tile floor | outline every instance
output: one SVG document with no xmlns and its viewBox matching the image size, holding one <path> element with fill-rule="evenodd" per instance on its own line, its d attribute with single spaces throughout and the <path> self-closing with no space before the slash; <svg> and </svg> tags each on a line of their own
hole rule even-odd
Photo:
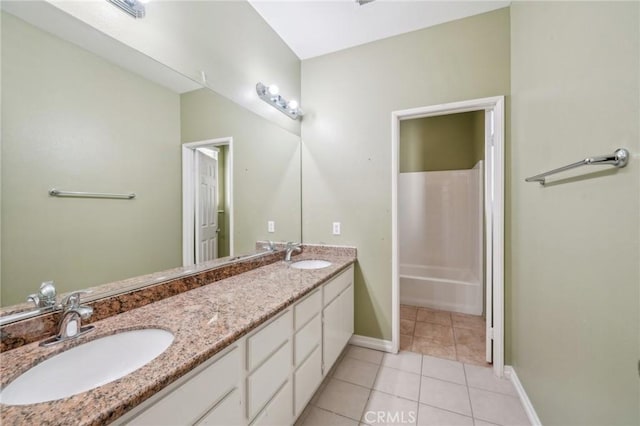
<svg viewBox="0 0 640 426">
<path fill-rule="evenodd" d="M 401 305 L 400 322 L 400 349 L 466 363 L 484 366 L 489 366 L 485 360 L 485 337 L 486 333 L 484 317 L 456 313 L 406 305 Z"/>
<path fill-rule="evenodd" d="M 498 425 L 511 426 L 530 425 L 528 419 L 514 388 L 509 380 L 494 377 L 492 369 L 405 351 L 395 355 L 349 345 L 297 421 L 296 426 L 363 426 L 396 425 L 483 426 Z"/>
</svg>

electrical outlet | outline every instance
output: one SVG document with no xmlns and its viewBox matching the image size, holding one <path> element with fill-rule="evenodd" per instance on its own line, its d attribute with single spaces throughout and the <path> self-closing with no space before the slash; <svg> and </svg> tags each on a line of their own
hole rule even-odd
<svg viewBox="0 0 640 426">
<path fill-rule="evenodd" d="M 268 232 L 270 233 L 274 233 L 275 231 L 275 222 L 273 221 L 268 221 Z"/>
<path fill-rule="evenodd" d="M 333 222 L 332 228 L 333 230 L 333 235 L 340 235 L 341 233 L 341 223 L 339 222 Z"/>
</svg>

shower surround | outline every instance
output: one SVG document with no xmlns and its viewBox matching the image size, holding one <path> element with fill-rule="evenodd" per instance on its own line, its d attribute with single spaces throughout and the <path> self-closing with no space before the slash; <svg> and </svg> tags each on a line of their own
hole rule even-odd
<svg viewBox="0 0 640 426">
<path fill-rule="evenodd" d="M 404 304 L 476 315 L 483 314 L 484 287 L 483 228 L 483 162 L 479 161 L 471 170 L 460 170 L 399 173 L 398 190 L 400 268 L 400 301 Z"/>
</svg>

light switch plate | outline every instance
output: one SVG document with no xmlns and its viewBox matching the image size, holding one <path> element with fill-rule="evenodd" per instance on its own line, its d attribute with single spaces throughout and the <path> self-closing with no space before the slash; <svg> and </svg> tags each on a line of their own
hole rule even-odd
<svg viewBox="0 0 640 426">
<path fill-rule="evenodd" d="M 270 233 L 274 233 L 275 231 L 275 222 L 273 221 L 268 221 L 268 232 Z"/>
</svg>

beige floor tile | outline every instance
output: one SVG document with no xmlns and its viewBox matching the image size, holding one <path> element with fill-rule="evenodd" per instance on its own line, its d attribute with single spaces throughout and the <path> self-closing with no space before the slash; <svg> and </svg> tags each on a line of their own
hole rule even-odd
<svg viewBox="0 0 640 426">
<path fill-rule="evenodd" d="M 414 321 L 416 320 L 417 310 L 419 308 L 412 306 L 404 305 L 400 305 L 400 318 L 402 319 L 406 319 Z"/>
<path fill-rule="evenodd" d="M 371 394 L 363 415 L 361 421 L 369 425 L 375 426 L 390 425 L 415 425 L 418 413 L 418 402 L 412 401 L 373 390 Z"/>
<path fill-rule="evenodd" d="M 317 407 L 321 408 L 346 417 L 359 421 L 369 398 L 370 390 L 356 385 L 339 380 L 331 379 L 321 393 L 316 403 Z"/>
<path fill-rule="evenodd" d="M 473 409 L 474 417 L 483 420 L 501 425 L 518 426 L 530 425 L 528 418 L 520 401 L 517 397 L 497 393 L 479 389 L 470 388 L 469 392 Z"/>
<path fill-rule="evenodd" d="M 456 351 L 454 345 L 445 346 L 434 343 L 430 340 L 422 337 L 414 337 L 411 349 L 414 352 L 426 355 L 452 360 L 456 360 Z"/>
<path fill-rule="evenodd" d="M 420 403 L 455 412 L 467 416 L 471 416 L 471 408 L 469 402 L 468 390 L 466 386 L 427 377 L 422 377 L 420 396 Z"/>
<path fill-rule="evenodd" d="M 411 320 L 401 319 L 400 322 L 400 334 L 403 335 L 413 335 L 416 323 L 414 323 L 416 322 Z"/>
<path fill-rule="evenodd" d="M 453 329 L 450 327 L 431 323 L 417 322 L 415 329 L 414 336 L 424 337 L 426 339 L 430 340 L 434 343 L 444 346 L 449 346 L 454 345 Z"/>
<path fill-rule="evenodd" d="M 390 394 L 415 401 L 418 400 L 421 380 L 420 379 L 420 375 L 386 367 L 381 367 L 376 378 L 373 389 Z"/>
<path fill-rule="evenodd" d="M 505 378 L 500 378 L 495 375 L 492 368 L 483 367 L 472 365 L 464 365 L 464 368 L 467 380 L 468 386 L 510 395 L 517 396 L 517 393 L 511 381 Z"/>
<path fill-rule="evenodd" d="M 419 405 L 417 426 L 473 426 L 475 421 L 470 417 L 422 404 Z"/>
<path fill-rule="evenodd" d="M 492 365 L 487 363 L 485 358 L 486 356 L 485 349 L 476 347 L 470 347 L 463 345 L 456 345 L 457 360 L 466 364 L 471 364 L 486 367 Z"/>
<path fill-rule="evenodd" d="M 457 313 L 452 313 L 451 316 L 452 317 L 453 327 L 462 328 L 481 329 L 485 329 L 485 319 L 481 316 L 470 315 Z"/>
<path fill-rule="evenodd" d="M 340 363 L 333 374 L 334 378 L 365 387 L 370 388 L 372 387 L 379 367 L 379 365 L 356 359 L 347 357 L 345 357 Z"/>
<path fill-rule="evenodd" d="M 350 346 L 346 354 L 347 357 L 356 359 L 377 364 L 381 364 L 384 352 L 356 346 Z"/>
<path fill-rule="evenodd" d="M 401 335 L 400 338 L 400 348 L 399 348 L 401 351 L 406 350 L 411 350 L 411 348 L 413 341 L 413 336 L 403 335 Z"/>
<path fill-rule="evenodd" d="M 397 369 L 417 374 L 421 373 L 422 355 L 407 351 L 402 351 L 397 354 L 393 354 L 387 353 L 384 355 L 382 364 L 383 366 Z"/>
<path fill-rule="evenodd" d="M 431 356 L 423 356 L 422 375 L 443 380 L 466 385 L 465 376 L 465 371 L 462 363 L 455 361 L 447 360 Z"/>
<path fill-rule="evenodd" d="M 451 315 L 450 312 L 434 310 L 426 308 L 418 308 L 417 317 L 417 321 L 424 322 L 428 322 L 451 327 L 452 325 Z"/>
<path fill-rule="evenodd" d="M 465 345 L 471 347 L 477 347 L 484 351 L 486 343 L 485 334 L 484 330 L 470 329 L 462 328 L 458 328 L 454 327 L 453 330 L 454 334 L 455 344 Z"/>
<path fill-rule="evenodd" d="M 334 426 L 358 426 L 358 422 L 352 419 L 315 407 L 312 407 L 307 416 L 302 422 L 300 426 L 325 426 L 329 425 Z"/>
</svg>

